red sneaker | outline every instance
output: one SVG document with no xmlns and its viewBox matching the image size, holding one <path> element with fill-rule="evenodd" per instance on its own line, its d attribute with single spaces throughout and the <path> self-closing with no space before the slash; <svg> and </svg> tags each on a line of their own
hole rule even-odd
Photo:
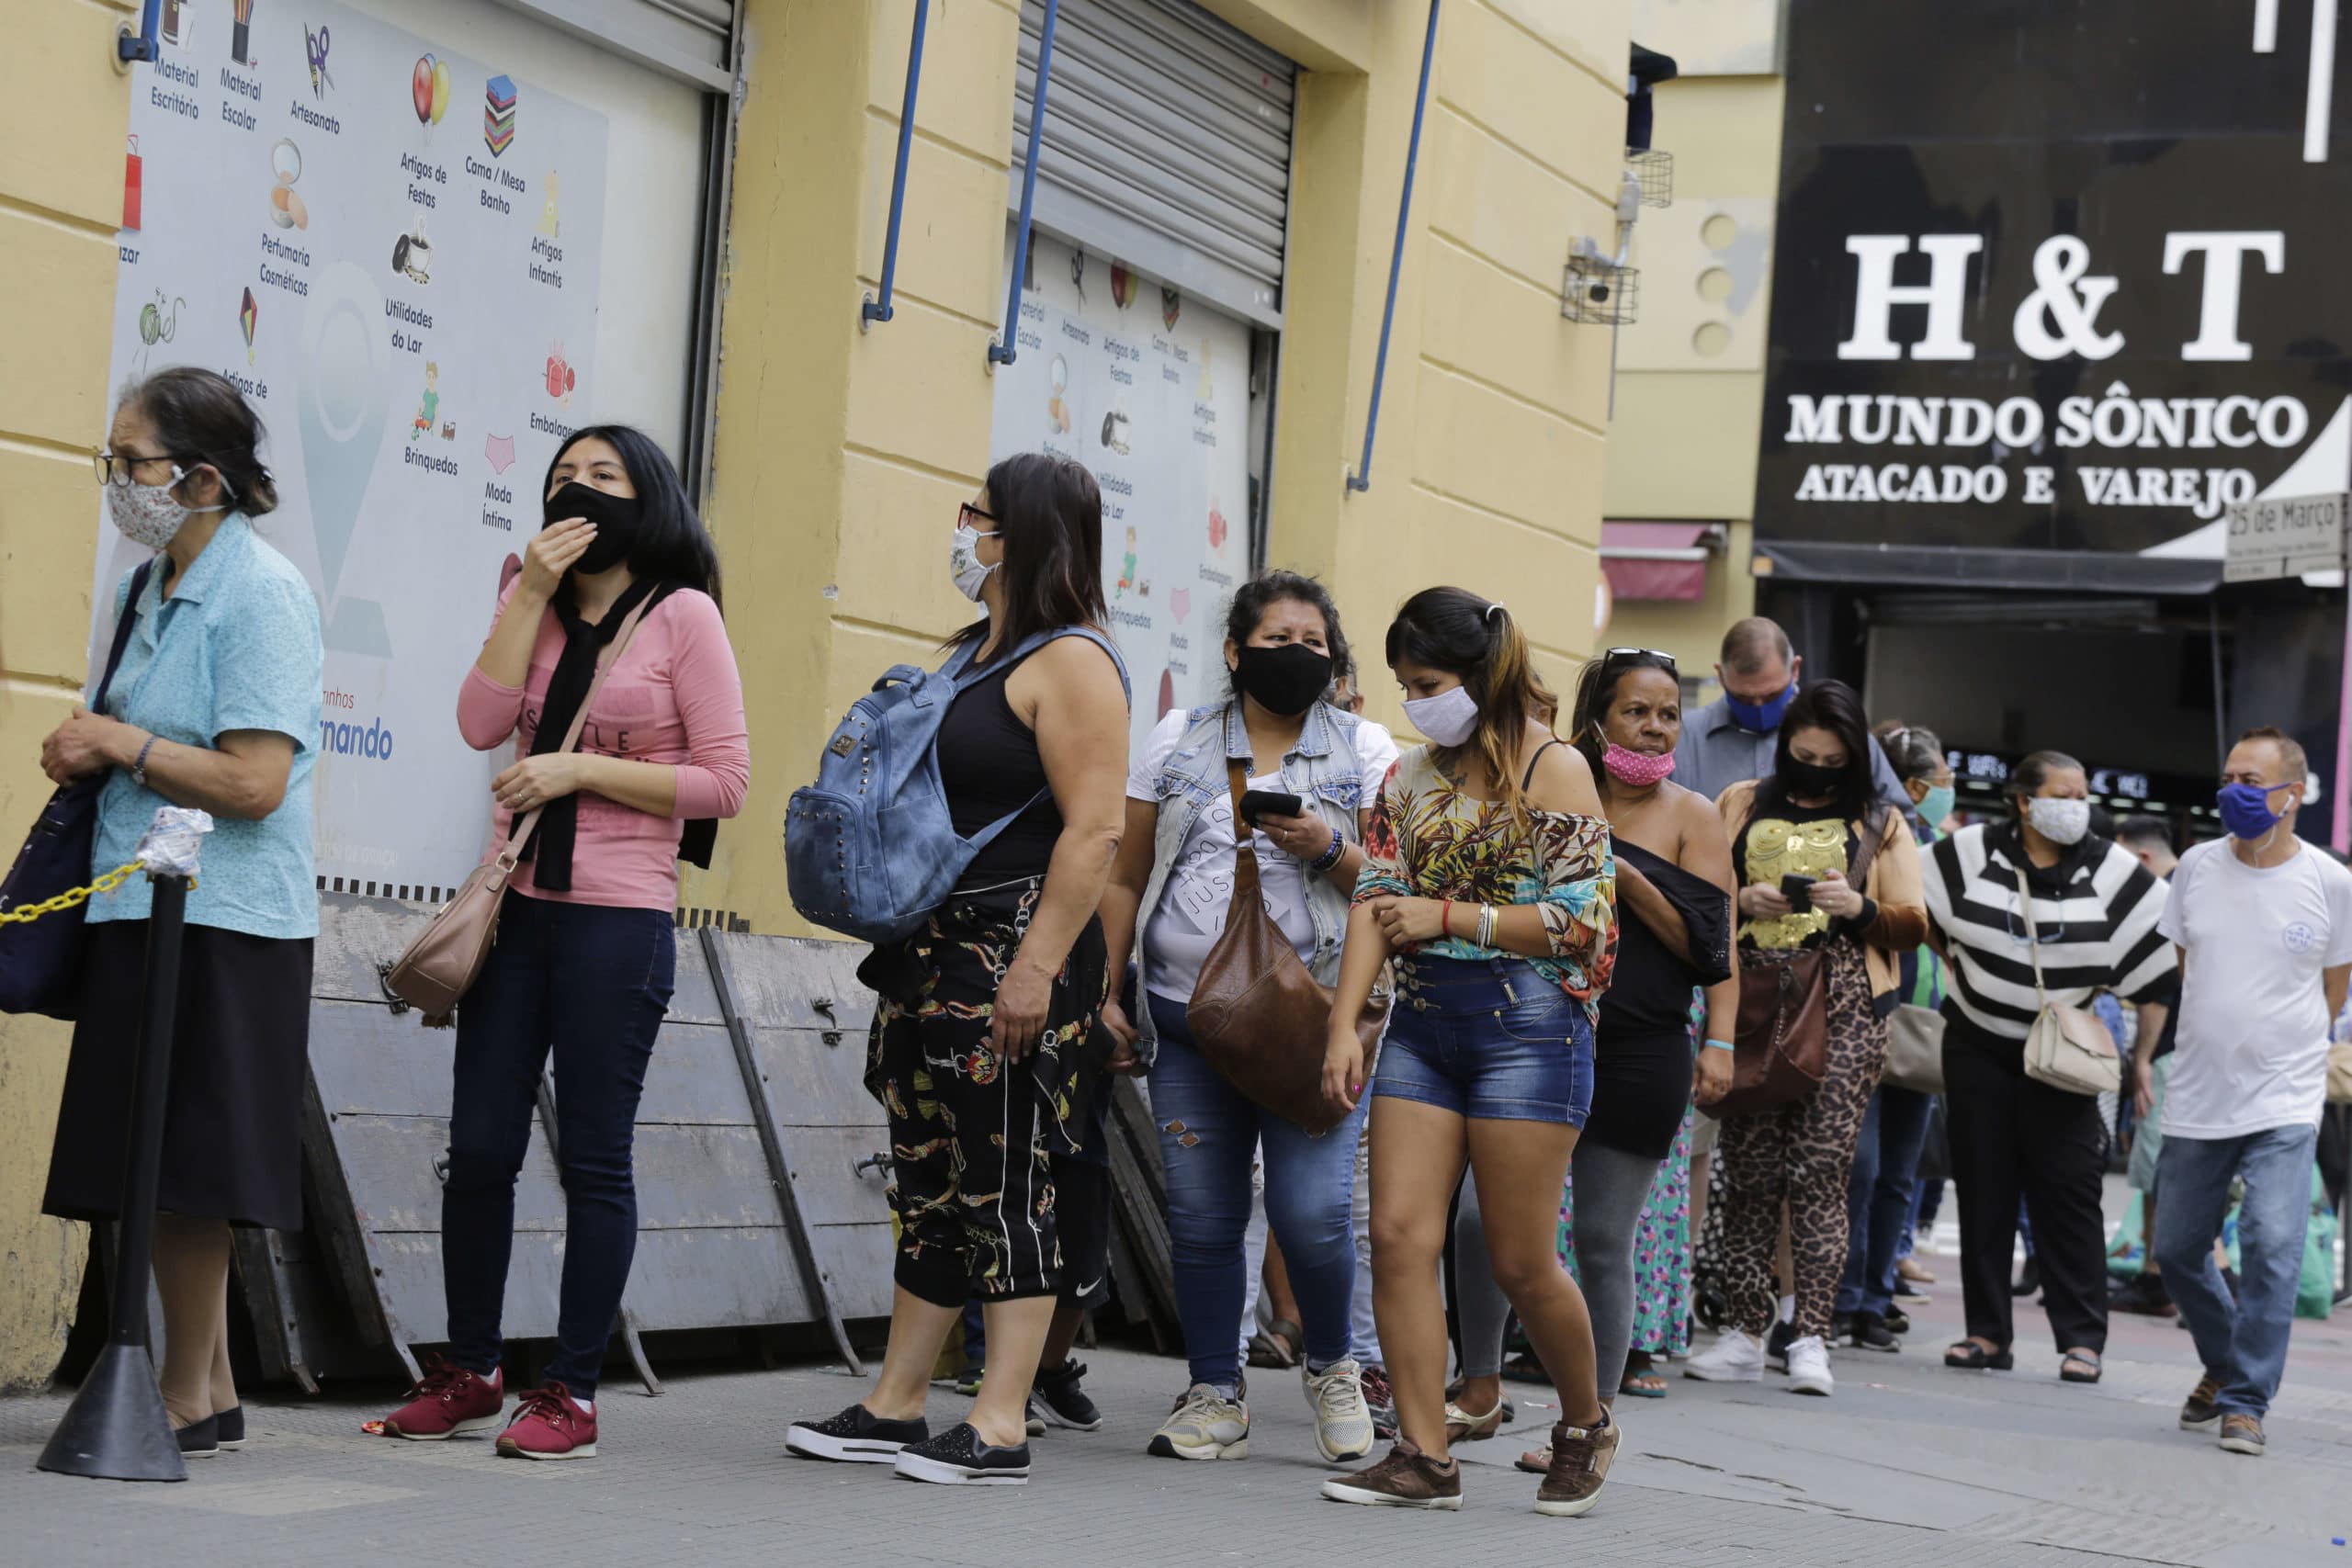
<svg viewBox="0 0 2352 1568">
<path fill-rule="evenodd" d="M 424 1379 L 408 1392 L 408 1402 L 382 1421 L 383 1435 L 413 1440 L 440 1440 L 455 1435 L 491 1429 L 500 1425 L 503 1403 L 502 1374 L 494 1372 L 487 1379 L 435 1357 L 427 1359 Z"/>
<path fill-rule="evenodd" d="M 561 1382 L 551 1382 L 544 1387 L 528 1391 L 521 1398 L 514 1419 L 495 1442 L 498 1454 L 542 1461 L 595 1457 L 597 1427 L 594 1411 L 583 1412 Z"/>
</svg>

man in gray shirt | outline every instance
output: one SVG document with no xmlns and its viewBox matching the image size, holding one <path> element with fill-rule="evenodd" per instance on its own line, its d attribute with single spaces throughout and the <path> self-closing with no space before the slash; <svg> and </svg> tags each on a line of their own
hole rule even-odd
<svg viewBox="0 0 2352 1568">
<path fill-rule="evenodd" d="M 1733 784 L 1760 778 L 1773 772 L 1781 718 L 1796 692 L 1801 665 L 1783 629 L 1768 618 L 1753 617 L 1736 623 L 1724 637 L 1716 671 L 1725 696 L 1686 716 L 1676 754 L 1675 782 L 1713 800 Z M 1910 819 L 1913 805 L 1883 750 L 1874 743 L 1870 747 L 1875 795 Z"/>
</svg>

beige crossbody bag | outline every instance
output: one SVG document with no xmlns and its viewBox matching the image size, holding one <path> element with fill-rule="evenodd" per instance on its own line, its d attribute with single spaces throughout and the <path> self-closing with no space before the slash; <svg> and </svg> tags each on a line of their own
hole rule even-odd
<svg viewBox="0 0 2352 1568">
<path fill-rule="evenodd" d="M 2120 1089 L 2120 1059 L 2114 1037 L 2097 1015 L 2083 1007 L 2052 1004 L 2047 997 L 2030 888 L 2021 867 L 2017 874 L 2023 919 L 2035 977 L 2039 1013 L 2028 1035 L 2024 1052 L 2024 1070 L 2029 1078 L 2064 1091 L 2088 1097 Z"/>
<path fill-rule="evenodd" d="M 494 941 L 505 889 L 544 808 L 538 807 L 511 824 L 509 838 L 497 855 L 475 868 L 451 899 L 444 905 L 384 976 L 385 989 L 419 1010 L 427 1028 L 451 1027 L 457 1006 L 475 980 Z M 588 715 L 606 678 L 628 648 L 646 611 L 658 595 L 650 595 L 629 612 L 604 654 L 557 755 L 577 748 Z"/>
</svg>

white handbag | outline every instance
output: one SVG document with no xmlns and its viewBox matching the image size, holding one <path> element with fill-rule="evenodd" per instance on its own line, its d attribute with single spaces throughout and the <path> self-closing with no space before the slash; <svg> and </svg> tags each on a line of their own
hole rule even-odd
<svg viewBox="0 0 2352 1568">
<path fill-rule="evenodd" d="M 2017 876 L 2027 941 L 2033 967 L 2040 1010 L 2026 1040 L 2023 1066 L 2028 1077 L 2059 1090 L 2085 1096 L 2119 1092 L 2121 1083 L 2120 1056 L 2114 1038 L 2096 1014 L 2084 1008 L 2051 1003 L 2046 993 L 2030 888 L 2021 867 Z"/>
</svg>

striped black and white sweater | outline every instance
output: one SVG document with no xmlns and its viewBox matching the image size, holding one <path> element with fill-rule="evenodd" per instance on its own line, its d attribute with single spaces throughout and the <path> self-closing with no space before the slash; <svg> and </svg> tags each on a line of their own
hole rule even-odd
<svg viewBox="0 0 2352 1568">
<path fill-rule="evenodd" d="M 1950 960 L 1947 1006 L 1992 1036 L 2022 1043 L 2039 1013 L 2033 964 L 2021 912 L 2017 867 L 2026 867 L 2043 976 L 2050 1000 L 2064 1005 L 2086 1005 L 2094 991 L 2105 987 L 2133 1002 L 2165 1000 L 2176 964 L 2175 948 L 2157 930 L 2165 904 L 2165 888 L 2130 852 L 2105 840 L 2086 839 L 2050 869 L 2031 866 L 2015 824 L 1972 825 L 1933 845 L 1923 889 L 1932 924 Z"/>
</svg>

